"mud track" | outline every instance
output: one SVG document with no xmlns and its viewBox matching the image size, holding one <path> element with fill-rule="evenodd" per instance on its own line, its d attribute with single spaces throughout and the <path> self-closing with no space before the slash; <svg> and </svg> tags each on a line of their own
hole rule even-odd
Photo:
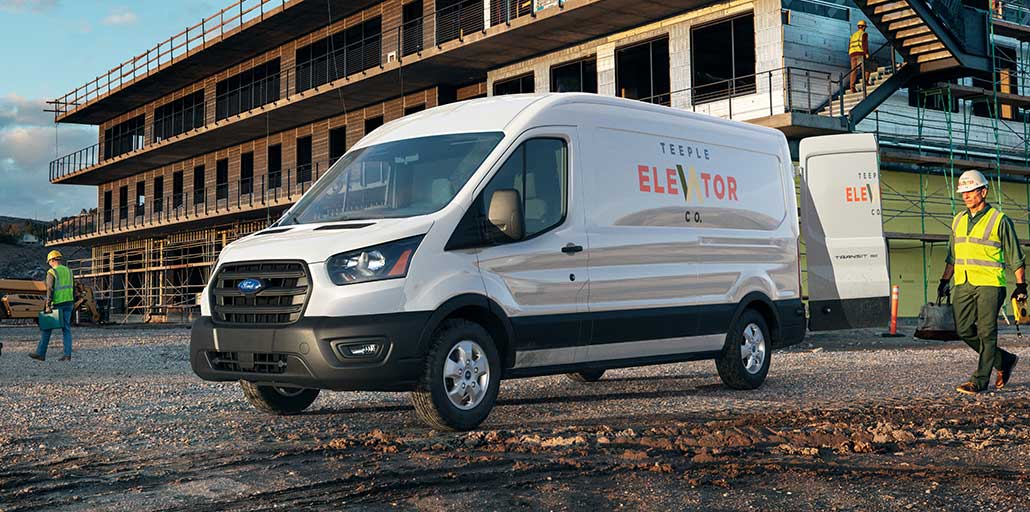
<svg viewBox="0 0 1030 512">
<path fill-rule="evenodd" d="M 561 376 L 504 382 L 500 403 L 480 432 L 437 433 L 418 423 L 404 394 L 325 393 L 306 414 L 277 418 L 254 411 L 243 399 L 237 385 L 204 383 L 191 376 L 183 352 L 184 330 L 99 330 L 82 332 L 73 364 L 32 362 L 24 355 L 34 343 L 29 328 L 0 329 L 5 345 L 0 372 L 0 511 L 87 511 L 416 510 L 935 510 L 1030 510 L 1030 388 L 1020 374 L 1006 390 L 969 398 L 952 391 L 974 362 L 974 354 L 959 345 L 890 346 L 866 350 L 803 347 L 774 355 L 774 371 L 762 389 L 744 393 L 724 389 L 707 362 L 613 371 L 597 384 L 574 383 Z M 1008 342 L 1008 346 L 1030 360 L 1027 342 Z"/>
<path fill-rule="evenodd" d="M 323 439 L 313 446 L 306 442 L 214 447 L 173 453 L 155 450 L 123 458 L 71 456 L 41 464 L 0 464 L 0 488 L 8 494 L 8 512 L 74 508 L 87 502 L 119 508 L 120 497 L 156 487 L 182 490 L 181 503 L 144 504 L 143 509 L 189 511 L 254 510 L 318 510 L 330 505 L 363 508 L 447 508 L 444 503 L 461 502 L 472 496 L 485 510 L 534 509 L 644 508 L 655 498 L 675 507 L 793 509 L 877 509 L 881 508 L 1027 510 L 1030 473 L 1023 463 L 1030 439 L 1030 400 L 986 398 L 980 400 L 955 399 L 944 403 L 864 406 L 830 411 L 736 414 L 715 418 L 654 417 L 650 421 L 584 422 L 556 429 L 491 430 L 459 434 L 424 433 L 393 436 L 379 430 Z"/>
</svg>

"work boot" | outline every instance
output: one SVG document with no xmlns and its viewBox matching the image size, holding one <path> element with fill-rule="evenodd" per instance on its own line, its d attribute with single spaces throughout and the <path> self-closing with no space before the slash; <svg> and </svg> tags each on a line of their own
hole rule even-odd
<svg viewBox="0 0 1030 512">
<path fill-rule="evenodd" d="M 984 389 L 978 387 L 972 382 L 970 381 L 956 387 L 956 391 L 963 394 L 974 395 L 984 391 Z"/>
<path fill-rule="evenodd" d="M 69 361 L 71 360 L 71 356 L 69 355 L 64 355 L 58 360 L 61 361 Z"/>
<path fill-rule="evenodd" d="M 41 361 L 45 361 L 45 356 L 42 356 L 34 352 L 33 352 L 29 354 L 29 357 L 35 360 Z"/>
<path fill-rule="evenodd" d="M 996 371 L 996 383 L 995 385 L 996 389 L 1001 389 L 1006 386 L 1011 376 L 1013 370 L 1019 359 L 1017 355 L 1012 354 L 1007 364 L 1003 363 L 1003 368 Z"/>
</svg>

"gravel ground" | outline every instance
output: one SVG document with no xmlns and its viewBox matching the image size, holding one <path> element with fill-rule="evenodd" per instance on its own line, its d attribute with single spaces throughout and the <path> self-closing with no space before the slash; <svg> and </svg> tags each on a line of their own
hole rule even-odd
<svg viewBox="0 0 1030 512">
<path fill-rule="evenodd" d="M 967 398 L 953 392 L 975 366 L 975 354 L 961 343 L 930 343 L 881 338 L 874 330 L 812 335 L 799 347 L 775 353 L 767 383 L 756 392 L 723 389 L 711 361 L 610 371 L 599 383 L 582 384 L 558 376 L 503 382 L 499 403 L 480 431 L 457 434 L 433 432 L 416 420 L 405 393 L 324 393 L 304 415 L 271 417 L 251 408 L 236 385 L 201 382 L 189 369 L 186 328 L 116 327 L 77 330 L 75 359 L 59 363 L 60 340 L 53 340 L 47 362 L 29 360 L 39 333 L 32 327 L 2 326 L 0 332 L 0 512 L 43 510 L 316 510 L 328 507 L 365 510 L 446 510 L 470 504 L 481 510 L 682 509 L 755 510 L 1029 510 L 1030 468 L 1030 367 L 1021 365 L 1007 390 Z M 1030 362 L 1030 343 L 1005 330 L 1001 343 Z"/>
</svg>

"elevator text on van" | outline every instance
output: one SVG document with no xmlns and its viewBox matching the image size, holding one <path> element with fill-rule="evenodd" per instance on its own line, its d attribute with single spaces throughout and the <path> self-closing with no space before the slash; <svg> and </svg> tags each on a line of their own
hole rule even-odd
<svg viewBox="0 0 1030 512">
<path fill-rule="evenodd" d="M 682 165 L 677 164 L 676 169 L 668 168 L 660 172 L 658 167 L 642 165 L 637 166 L 638 185 L 640 192 L 676 195 L 682 194 L 688 202 L 692 198 L 698 202 L 708 199 L 739 201 L 736 178 L 732 176 L 724 176 L 720 174 L 703 172 L 699 173 L 692 166 L 685 174 Z"/>
</svg>

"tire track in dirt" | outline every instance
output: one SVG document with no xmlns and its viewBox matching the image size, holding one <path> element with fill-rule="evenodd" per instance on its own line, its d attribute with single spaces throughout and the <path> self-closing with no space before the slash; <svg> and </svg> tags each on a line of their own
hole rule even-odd
<svg viewBox="0 0 1030 512">
<path fill-rule="evenodd" d="M 487 509 L 505 509 L 515 505 L 510 495 L 558 486 L 578 496 L 594 497 L 605 509 L 616 502 L 610 493 L 620 485 L 651 486 L 669 494 L 691 489 L 710 494 L 739 488 L 765 495 L 794 481 L 847 482 L 848 486 L 919 495 L 930 482 L 949 499 L 961 503 L 973 488 L 1026 489 L 1030 473 L 1020 459 L 1030 445 L 1030 396 L 1017 392 L 974 397 L 930 397 L 913 400 L 869 401 L 836 407 L 681 414 L 603 416 L 565 421 L 527 421 L 516 427 L 455 434 L 428 431 L 415 427 L 364 430 L 360 427 L 339 436 L 315 430 L 324 423 L 298 423 L 297 432 L 278 436 L 263 433 L 242 443 L 221 443 L 174 453 L 162 445 L 131 456 L 111 456 L 103 449 L 46 459 L 29 452 L 0 464 L 0 497 L 9 501 L 0 510 L 19 512 L 61 508 L 87 510 L 141 490 L 153 491 L 137 510 L 219 510 L 324 509 L 327 504 L 367 505 L 397 502 L 407 506 L 431 497 L 454 503 L 470 493 L 485 497 Z M 182 488 L 216 480 L 248 484 L 237 494 L 210 495 L 185 493 Z M 983 498 L 987 508 L 1030 509 L 1029 497 L 1011 496 L 1001 491 Z M 32 436 L 8 441 L 18 444 L 36 443 Z M 876 501 L 857 504 L 857 508 L 881 508 Z"/>
</svg>

